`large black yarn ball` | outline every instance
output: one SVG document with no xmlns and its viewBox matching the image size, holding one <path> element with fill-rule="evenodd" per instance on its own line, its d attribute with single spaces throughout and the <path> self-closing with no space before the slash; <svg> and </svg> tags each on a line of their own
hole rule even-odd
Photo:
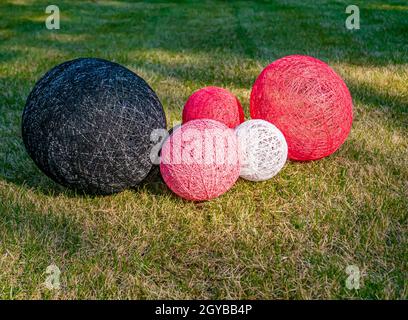
<svg viewBox="0 0 408 320">
<path fill-rule="evenodd" d="M 22 133 L 25 146 L 30 156 L 43 172 L 58 183 L 71 188 L 93 194 L 110 194 L 137 185 L 147 176 L 152 167 L 150 153 L 154 144 L 149 137 L 154 129 L 164 129 L 166 125 L 165 115 L 161 104 L 156 94 L 144 80 L 123 66 L 105 60 L 89 58 L 82 58 L 63 63 L 53 68 L 38 81 L 27 100 L 22 119 Z"/>
</svg>

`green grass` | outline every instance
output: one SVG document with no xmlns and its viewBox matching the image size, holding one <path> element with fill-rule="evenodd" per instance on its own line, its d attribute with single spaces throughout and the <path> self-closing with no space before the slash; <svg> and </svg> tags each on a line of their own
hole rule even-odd
<svg viewBox="0 0 408 320">
<path fill-rule="evenodd" d="M 49 299 L 182 298 L 254 298 L 408 299 L 407 213 L 408 209 L 408 6 L 405 1 L 354 1 L 361 9 L 361 30 L 349 31 L 344 26 L 348 1 L 292 1 L 236 2 L 195 1 L 135 3 L 112 1 L 59 1 L 62 18 L 60 31 L 48 31 L 44 26 L 46 1 L 15 0 L 0 2 L 0 299 L 43 298 Z M 36 80 L 53 66 L 69 59 L 87 56 L 101 57 L 121 63 L 145 78 L 156 91 L 164 105 L 169 123 L 181 119 L 181 109 L 188 96 L 201 86 L 214 85 L 229 88 L 243 103 L 247 118 L 250 89 L 261 69 L 276 58 L 295 53 L 312 55 L 327 62 L 345 79 L 353 96 L 355 117 L 351 134 L 339 151 L 324 160 L 306 163 L 289 162 L 279 175 L 267 182 L 253 183 L 240 180 L 228 193 L 213 201 L 202 203 L 187 202 L 174 196 L 156 175 L 138 189 L 106 197 L 95 197 L 78 195 L 55 184 L 38 170 L 24 150 L 20 133 L 21 115 L 27 97 Z M 53 292 L 45 288 L 46 268 L 53 262 L 61 269 L 61 289 Z M 347 278 L 346 267 L 352 264 L 358 266 L 362 272 L 360 290 L 348 290 L 344 284 Z"/>
</svg>

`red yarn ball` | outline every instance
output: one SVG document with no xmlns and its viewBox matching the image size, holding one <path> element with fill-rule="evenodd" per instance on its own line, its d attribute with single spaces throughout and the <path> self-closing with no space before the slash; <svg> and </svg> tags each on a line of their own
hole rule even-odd
<svg viewBox="0 0 408 320">
<path fill-rule="evenodd" d="M 352 123 L 352 98 L 344 81 L 325 63 L 312 57 L 299 55 L 292 55 L 277 60 L 265 68 L 256 80 L 252 89 L 250 100 L 250 109 L 251 117 L 263 119 L 272 123 L 280 129 L 286 138 L 288 146 L 288 157 L 293 160 L 313 160 L 325 157 L 336 151 L 343 143 L 349 134 Z"/>
<path fill-rule="evenodd" d="M 208 200 L 219 196 L 231 188 L 238 178 L 240 173 L 240 166 L 238 154 L 238 142 L 234 131 L 218 121 L 207 119 L 193 120 L 176 129 L 169 138 L 165 141 L 161 151 L 161 158 L 160 169 L 163 179 L 169 188 L 175 193 L 181 197 L 189 200 L 198 201 Z"/>
<path fill-rule="evenodd" d="M 196 119 L 212 119 L 223 123 L 230 128 L 234 128 L 244 121 L 244 114 L 243 109 L 239 101 L 232 93 L 225 89 L 216 87 L 209 86 L 201 89 L 193 93 L 188 99 L 184 107 L 182 117 L 184 123 Z"/>
</svg>

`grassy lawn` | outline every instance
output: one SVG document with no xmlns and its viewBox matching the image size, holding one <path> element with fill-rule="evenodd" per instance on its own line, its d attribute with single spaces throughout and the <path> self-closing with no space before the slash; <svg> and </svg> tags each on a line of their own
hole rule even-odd
<svg viewBox="0 0 408 320">
<path fill-rule="evenodd" d="M 0 299 L 43 298 L 49 299 L 182 298 L 297 298 L 408 299 L 408 245 L 407 241 L 408 185 L 408 8 L 406 1 L 351 1 L 361 9 L 361 30 L 349 31 L 344 26 L 348 1 L 329 1 L 279 0 L 259 2 L 237 2 L 193 1 L 140 3 L 111 1 L 57 1 L 61 12 L 61 29 L 52 31 L 45 29 L 45 9 L 49 1 L 0 1 Z M 148 181 L 137 189 L 106 197 L 95 197 L 78 195 L 55 184 L 38 170 L 25 151 L 21 137 L 21 114 L 27 97 L 36 80 L 50 68 L 66 60 L 81 57 L 100 57 L 123 64 L 143 77 L 156 91 L 165 108 L 169 124 L 181 120 L 181 110 L 188 96 L 199 87 L 214 85 L 228 88 L 240 99 L 249 118 L 249 97 L 251 86 L 262 68 L 277 58 L 294 53 L 312 55 L 329 63 L 346 81 L 354 99 L 354 122 L 350 136 L 340 150 L 324 160 L 306 163 L 288 162 L 280 174 L 269 181 L 256 183 L 240 180 L 228 193 L 210 202 L 194 203 L 177 198 L 153 171 Z M 45 287 L 46 267 L 53 263 L 61 269 L 61 290 L 50 290 Z M 361 272 L 360 290 L 350 290 L 345 287 L 347 265 L 357 265 Z"/>
</svg>

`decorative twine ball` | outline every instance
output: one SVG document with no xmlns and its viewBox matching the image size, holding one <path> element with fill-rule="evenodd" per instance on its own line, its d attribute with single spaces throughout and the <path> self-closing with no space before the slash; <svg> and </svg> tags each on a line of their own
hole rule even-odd
<svg viewBox="0 0 408 320">
<path fill-rule="evenodd" d="M 349 134 L 352 123 L 352 98 L 344 81 L 324 62 L 309 56 L 293 55 L 279 59 L 265 68 L 256 80 L 251 93 L 250 102 L 250 112 L 252 118 L 267 120 L 277 126 L 283 133 L 288 144 L 288 158 L 295 160 L 313 160 L 325 157 L 331 154 L 341 146 Z"/>
<path fill-rule="evenodd" d="M 189 200 L 200 201 L 212 199 L 221 195 L 230 189 L 239 177 L 240 167 L 238 149 L 238 142 L 233 130 L 229 128 L 220 122 L 208 119 L 190 121 L 173 131 L 173 134 L 167 139 L 162 147 L 160 169 L 163 179 L 169 188 L 175 193 L 181 197 Z"/>
<path fill-rule="evenodd" d="M 22 119 L 22 131 L 24 144 L 30 156 L 43 172 L 57 182 L 67 187 L 94 194 L 110 194 L 138 184 L 146 177 L 152 166 L 149 156 L 153 143 L 149 140 L 152 130 L 166 127 L 165 115 L 161 104 L 155 93 L 144 80 L 128 69 L 118 64 L 99 59 L 86 58 L 69 61 L 55 67 L 43 76 L 36 84 L 27 100 Z"/>
<path fill-rule="evenodd" d="M 176 129 L 181 128 L 181 124 L 177 124 L 175 125 L 168 131 L 168 135 L 171 136 L 175 130 L 178 130 Z"/>
<path fill-rule="evenodd" d="M 244 113 L 241 105 L 237 98 L 232 93 L 225 89 L 216 87 L 209 86 L 201 89 L 193 93 L 188 99 L 184 107 L 182 117 L 183 123 L 196 119 L 212 119 L 223 123 L 230 128 L 234 128 L 244 121 Z"/>
<path fill-rule="evenodd" d="M 175 130 L 181 127 L 181 124 L 175 124 L 171 129 L 167 131 L 166 135 L 162 138 L 161 142 L 161 146 L 158 147 L 160 147 L 158 151 L 158 159 L 157 163 L 155 158 L 154 164 L 158 165 L 159 163 L 160 165 L 160 161 L 161 151 L 162 147 L 167 139 L 169 139 L 169 138 Z"/>
<path fill-rule="evenodd" d="M 277 174 L 284 166 L 287 158 L 288 148 L 285 138 L 279 129 L 267 121 L 261 120 L 247 120 L 238 126 L 235 130 L 237 136 L 240 149 L 240 157 L 241 169 L 240 176 L 245 179 L 252 181 L 263 181 L 271 178 Z"/>
</svg>

